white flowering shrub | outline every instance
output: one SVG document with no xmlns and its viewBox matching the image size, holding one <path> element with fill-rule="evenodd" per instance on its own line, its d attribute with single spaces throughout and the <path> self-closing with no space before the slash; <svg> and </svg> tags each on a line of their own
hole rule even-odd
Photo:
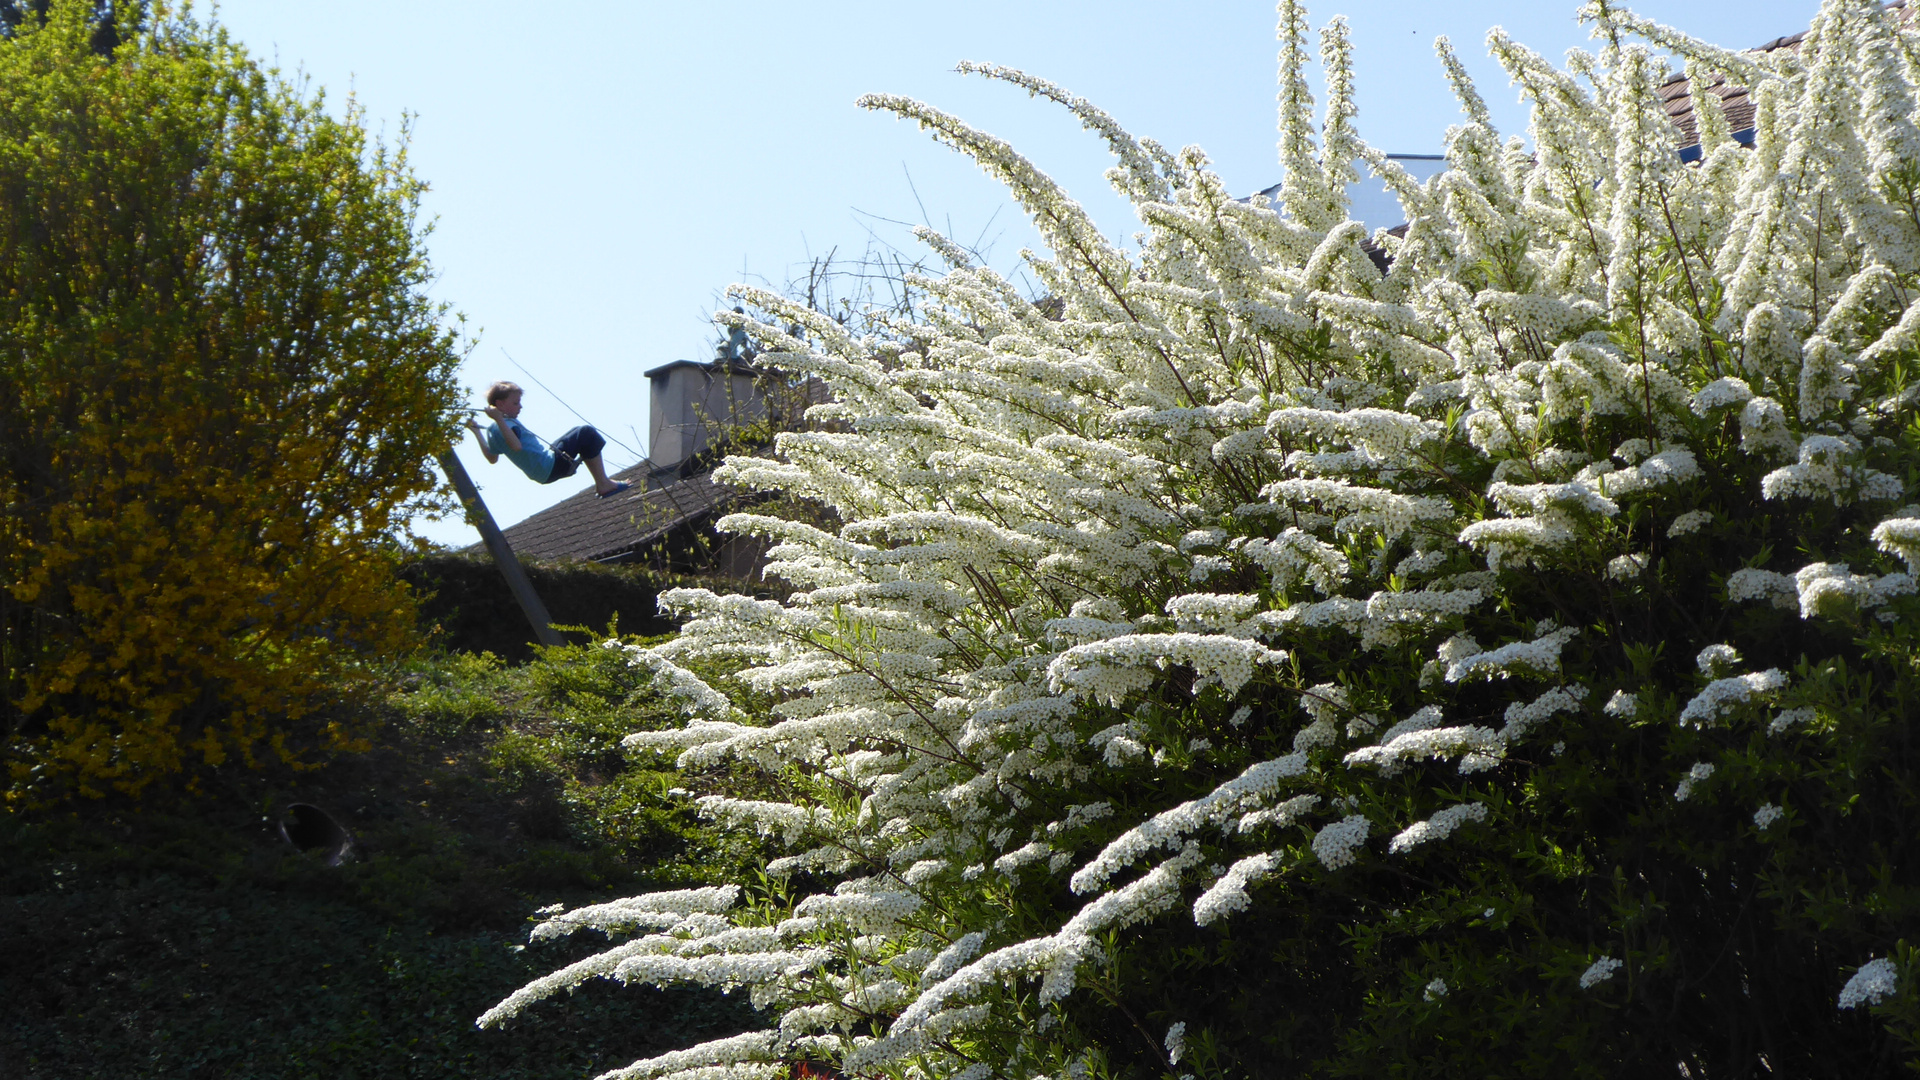
<svg viewBox="0 0 1920 1080">
<path fill-rule="evenodd" d="M 785 601 L 677 590 L 662 600 L 687 620 L 679 638 L 633 657 L 687 707 L 686 727 L 629 741 L 745 783 L 694 792 L 707 814 L 786 845 L 759 889 L 657 895 L 551 916 L 534 937 L 590 930 L 612 936 L 609 951 L 532 984 L 483 1018 L 488 1025 L 588 977 L 743 988 L 765 1012 L 765 1028 L 610 1073 L 630 1077 L 773 1077 L 800 1070 L 911 1077 L 1399 1075 L 1751 1075 L 1871 1075 L 1911 1048 L 1916 1014 L 1898 988 L 1920 902 L 1920 779 L 1908 716 L 1920 703 L 1916 394 L 1920 396 L 1920 41 L 1867 0 L 1829 0 L 1799 50 L 1731 54 L 1594 2 L 1598 49 L 1557 68 L 1494 30 L 1489 46 L 1533 107 L 1530 138 L 1505 140 L 1442 42 L 1467 121 L 1447 132 L 1448 171 L 1419 185 L 1356 136 L 1345 25 L 1320 33 L 1328 100 L 1316 140 L 1303 10 L 1283 2 L 1279 200 L 1235 201 L 1197 152 L 1136 141 L 1088 103 L 1016 71 L 968 67 L 1071 108 L 1117 155 L 1111 179 L 1140 214 L 1137 248 L 1115 248 L 1055 185 L 1006 145 L 914 100 L 865 99 L 921 125 L 1007 183 L 1052 249 L 1028 263 L 1051 297 L 1038 305 L 933 233 L 950 273 L 911 280 L 915 302 L 862 335 L 776 296 L 741 288 L 770 363 L 825 381 L 835 396 L 768 458 L 732 458 L 723 479 L 814 511 L 729 516 L 724 529 L 766 538 Z M 1758 127 L 1750 150 L 1703 101 L 1701 162 L 1685 165 L 1659 98 L 1670 50 L 1702 88 L 1718 77 L 1752 88 Z M 1383 274 L 1343 201 L 1362 165 L 1398 191 L 1410 227 L 1370 237 L 1392 260 Z"/>
</svg>

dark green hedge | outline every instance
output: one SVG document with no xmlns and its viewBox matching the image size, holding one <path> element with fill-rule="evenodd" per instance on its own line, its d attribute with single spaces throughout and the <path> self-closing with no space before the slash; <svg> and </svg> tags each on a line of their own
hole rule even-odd
<svg viewBox="0 0 1920 1080">
<path fill-rule="evenodd" d="M 489 557 L 444 551 L 412 557 L 399 574 L 421 598 L 421 619 L 433 635 L 433 643 L 450 651 L 491 652 L 512 663 L 532 658 L 532 630 L 507 588 L 498 568 Z M 617 617 L 620 631 L 650 636 L 671 632 L 676 626 L 657 612 L 656 597 L 665 586 L 640 569 L 581 562 L 521 562 L 556 625 L 583 626 L 599 632 Z"/>
</svg>

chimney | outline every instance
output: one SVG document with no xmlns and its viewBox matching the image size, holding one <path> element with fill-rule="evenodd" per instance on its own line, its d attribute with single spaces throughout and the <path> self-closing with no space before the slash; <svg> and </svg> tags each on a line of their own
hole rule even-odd
<svg viewBox="0 0 1920 1080">
<path fill-rule="evenodd" d="M 650 439 L 648 456 L 656 473 L 676 467 L 724 438 L 732 428 L 766 418 L 766 402 L 757 384 L 758 370 L 742 360 L 727 356 L 729 345 L 721 345 L 713 362 L 677 360 L 645 372 L 650 388 Z"/>
</svg>

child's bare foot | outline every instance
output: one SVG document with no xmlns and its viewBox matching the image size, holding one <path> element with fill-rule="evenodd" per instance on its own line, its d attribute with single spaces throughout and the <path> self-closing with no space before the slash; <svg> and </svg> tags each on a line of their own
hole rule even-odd
<svg viewBox="0 0 1920 1080">
<path fill-rule="evenodd" d="M 611 482 L 603 488 L 596 485 L 596 496 L 603 499 L 630 489 L 630 484 L 623 482 Z"/>
</svg>

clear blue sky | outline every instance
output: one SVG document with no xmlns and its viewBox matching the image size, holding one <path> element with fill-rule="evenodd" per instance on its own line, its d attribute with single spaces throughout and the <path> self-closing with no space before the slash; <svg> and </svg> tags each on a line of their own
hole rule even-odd
<svg viewBox="0 0 1920 1080">
<path fill-rule="evenodd" d="M 864 249 L 872 231 L 888 244 L 912 245 L 898 222 L 927 220 L 966 241 L 990 244 L 995 266 L 1010 271 L 1033 235 L 1003 190 L 909 124 L 853 107 L 862 92 L 895 92 L 930 102 L 1008 140 L 1077 196 L 1113 236 L 1130 237 L 1138 225 L 1101 179 L 1109 159 L 1062 111 L 1005 85 L 951 72 L 958 60 L 1022 67 L 1090 98 L 1131 130 L 1172 147 L 1200 144 L 1234 191 L 1251 192 L 1275 182 L 1275 12 L 1267 0 L 972 0 L 968 3 L 608 2 L 499 3 L 494 0 L 229 0 L 216 17 L 260 59 L 306 76 L 337 103 L 353 92 L 375 128 L 396 134 L 402 114 L 413 114 L 412 164 L 426 182 L 437 296 L 464 313 L 478 341 L 461 374 L 472 389 L 504 376 L 527 385 L 526 422 L 549 439 L 578 422 L 554 394 L 634 450 L 646 450 L 646 369 L 676 359 L 709 357 L 716 335 L 708 319 L 721 289 L 735 280 L 783 280 L 813 254 Z M 1525 133 L 1525 114 L 1482 42 L 1494 24 L 1553 59 L 1588 41 L 1571 0 L 1339 0 L 1311 8 L 1313 26 L 1345 13 L 1354 28 L 1360 133 L 1390 153 L 1438 153 L 1445 127 L 1459 119 L 1431 45 L 1444 32 L 1469 64 L 1505 133 Z M 1644 0 L 1640 12 L 1723 46 L 1748 47 L 1806 28 L 1817 0 Z M 504 462 L 490 469 L 468 441 L 461 454 L 501 524 L 510 524 L 582 488 L 583 481 L 535 486 Z M 431 540 L 463 546 L 478 536 L 459 519 L 420 525 Z M 504 349 L 554 391 L 550 396 L 519 374 Z M 610 445 L 609 464 L 624 467 L 635 455 Z"/>
</svg>

